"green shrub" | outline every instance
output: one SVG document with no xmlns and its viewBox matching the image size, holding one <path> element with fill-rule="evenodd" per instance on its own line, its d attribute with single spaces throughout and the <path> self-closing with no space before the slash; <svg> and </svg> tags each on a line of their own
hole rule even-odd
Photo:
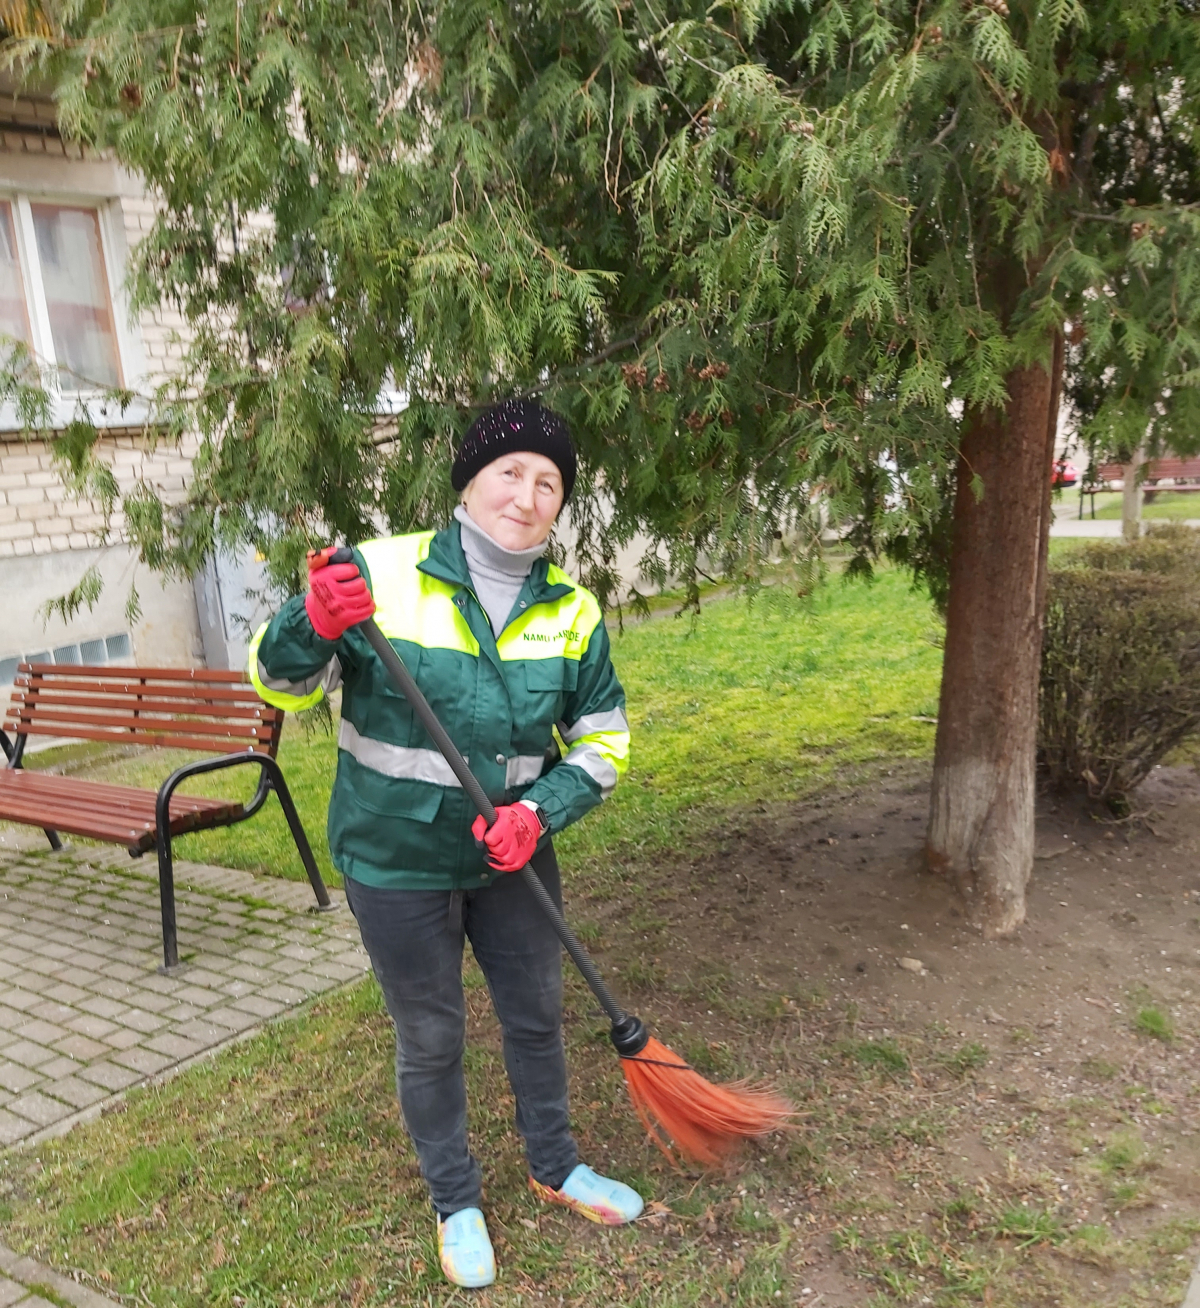
<svg viewBox="0 0 1200 1308">
<path fill-rule="evenodd" d="M 1200 532 L 1174 525 L 1155 530 L 1137 542 L 1097 542 L 1077 552 L 1068 565 L 1050 571 L 1040 690 L 1039 759 L 1051 779 L 1059 785 L 1085 785 L 1091 795 L 1119 804 L 1172 748 L 1200 730 Z"/>
</svg>

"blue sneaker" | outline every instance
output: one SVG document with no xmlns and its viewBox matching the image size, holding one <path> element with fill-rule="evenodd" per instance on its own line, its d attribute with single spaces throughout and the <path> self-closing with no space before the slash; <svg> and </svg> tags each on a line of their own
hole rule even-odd
<svg viewBox="0 0 1200 1308">
<path fill-rule="evenodd" d="M 473 1207 L 458 1211 L 444 1220 L 438 1219 L 438 1245 L 441 1264 L 444 1274 L 451 1283 L 467 1288 L 480 1288 L 493 1284 L 496 1276 L 495 1257 L 481 1209 Z"/>
<path fill-rule="evenodd" d="M 566 1206 L 591 1221 L 610 1226 L 622 1225 L 634 1221 L 643 1211 L 644 1201 L 632 1188 L 618 1181 L 598 1175 L 588 1166 L 580 1163 L 569 1175 L 557 1191 L 529 1177 L 529 1189 L 545 1202 Z"/>
</svg>

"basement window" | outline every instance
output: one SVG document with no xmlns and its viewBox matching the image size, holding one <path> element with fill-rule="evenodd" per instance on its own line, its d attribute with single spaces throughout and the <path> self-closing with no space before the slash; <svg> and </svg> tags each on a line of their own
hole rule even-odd
<svg viewBox="0 0 1200 1308">
<path fill-rule="evenodd" d="M 12 685 L 19 663 L 53 663 L 57 665 L 129 665 L 132 661 L 133 651 L 132 642 L 128 633 L 118 633 L 111 636 L 73 643 L 50 649 L 35 650 L 0 660 L 0 686 Z"/>
</svg>

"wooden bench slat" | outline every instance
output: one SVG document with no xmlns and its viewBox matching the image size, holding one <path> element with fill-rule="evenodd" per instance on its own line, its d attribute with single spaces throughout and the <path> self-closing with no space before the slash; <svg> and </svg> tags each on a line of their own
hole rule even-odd
<svg viewBox="0 0 1200 1308">
<path fill-rule="evenodd" d="M 279 712 L 263 702 L 249 683 L 244 682 L 239 686 L 148 685 L 136 680 L 118 680 L 102 676 L 80 676 L 80 665 L 65 665 L 60 670 L 62 675 L 50 679 L 37 674 L 18 674 L 15 680 L 16 687 L 44 693 L 55 690 L 118 695 L 145 695 L 186 704 L 196 702 L 227 703 L 246 706 L 260 706 L 275 712 Z M 101 673 L 112 669 L 96 669 Z"/>
<path fill-rule="evenodd" d="M 194 750 L 216 755 L 239 753 L 274 753 L 273 740 L 265 739 L 239 742 L 232 739 L 224 740 L 181 735 L 164 735 L 149 732 L 105 730 L 94 730 L 86 728 L 68 728 L 47 724 L 39 724 L 27 734 L 72 740 L 81 739 L 123 744 L 138 744 Z M 18 726 L 17 731 L 26 729 Z"/>
<path fill-rule="evenodd" d="M 13 702 L 43 711 L 48 708 L 99 708 L 146 714 L 233 719 L 250 719 L 272 723 L 277 713 L 259 700 L 256 704 L 212 703 L 197 700 L 169 700 L 147 694 L 111 695 L 72 693 L 62 693 L 59 686 L 39 687 L 24 687 L 14 686 Z"/>
<path fill-rule="evenodd" d="M 109 843 L 114 843 L 130 849 L 149 849 L 154 843 L 154 833 L 143 826 L 123 825 L 120 819 L 114 818 L 106 821 L 76 820 L 67 814 L 57 814 L 53 829 L 61 832 Z M 6 807 L 3 811 L 3 819 L 31 826 L 41 826 L 46 820 L 35 806 L 14 805 L 10 810 Z"/>
<path fill-rule="evenodd" d="M 14 774 L 31 778 L 28 783 L 7 782 L 8 773 L 0 774 L 0 807 L 4 804 L 7 796 L 33 796 L 49 805 L 136 815 L 145 813 L 154 814 L 156 793 L 131 787 L 114 786 L 71 778 L 45 778 L 41 774 L 21 772 Z M 204 814 L 218 808 L 237 808 L 241 806 L 239 801 L 187 795 L 178 792 L 172 797 L 171 812 Z M 50 784 L 55 781 L 63 783 L 60 787 Z"/>
<path fill-rule="evenodd" d="M 80 739 L 148 746 L 167 746 L 216 754 L 248 752 L 276 755 L 283 722 L 283 712 L 264 703 L 242 673 L 82 665 L 24 664 L 3 722 L 15 733 L 63 739 Z"/>
<path fill-rule="evenodd" d="M 1151 460 L 1144 475 L 1146 481 L 1165 478 L 1176 479 L 1200 479 L 1200 459 L 1169 458 Z M 1117 463 L 1105 463 L 1098 467 L 1096 475 L 1100 481 L 1124 480 L 1125 466 Z M 1164 487 L 1163 490 L 1179 489 L 1184 490 L 1190 487 Z"/>
<path fill-rule="evenodd" d="M 70 675 L 92 672 L 107 675 L 126 673 L 133 680 L 158 680 L 232 686 L 248 684 L 243 672 L 231 670 L 192 669 L 145 667 L 131 665 L 95 665 L 83 664 L 61 665 L 49 663 L 20 663 L 17 671 L 37 674 Z"/>
<path fill-rule="evenodd" d="M 79 722 L 82 726 L 120 728 L 151 733 L 181 728 L 202 737 L 245 737 L 264 739 L 272 735 L 271 725 L 260 721 L 213 722 L 179 716 L 150 716 L 136 715 L 124 709 L 107 713 L 43 705 L 30 705 L 17 701 L 11 705 L 5 716 L 11 721 L 22 724 L 15 729 L 37 729 L 37 724 L 46 721 L 56 724 Z"/>
<path fill-rule="evenodd" d="M 15 770 L 0 772 L 0 819 L 50 827 L 93 838 L 152 845 L 156 825 L 155 792 Z M 205 822 L 218 821 L 239 816 L 243 809 L 241 802 L 175 794 L 171 803 L 171 835 L 181 834 Z"/>
<path fill-rule="evenodd" d="M 55 814 L 53 829 L 60 832 L 123 846 L 128 849 L 148 850 L 155 845 L 156 835 L 153 822 L 129 822 L 123 817 L 75 813 L 64 811 Z M 6 808 L 2 811 L 5 819 L 33 826 L 43 825 L 46 821 L 37 807 L 14 805 L 10 811 Z M 172 837 L 184 834 L 191 828 L 179 827 L 172 823 Z"/>
<path fill-rule="evenodd" d="M 136 806 L 148 807 L 152 813 L 156 800 L 157 791 L 137 787 L 23 769 L 0 769 L 0 793 L 35 793 L 55 801 L 66 800 L 81 794 L 94 795 L 100 803 L 125 799 Z M 172 805 L 201 808 L 240 802 L 226 799 L 217 799 L 177 791 L 172 798 Z"/>
</svg>

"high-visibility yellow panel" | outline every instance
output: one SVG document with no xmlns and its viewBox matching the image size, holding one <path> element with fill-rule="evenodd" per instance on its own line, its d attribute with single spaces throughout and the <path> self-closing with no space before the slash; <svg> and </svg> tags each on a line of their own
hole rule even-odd
<svg viewBox="0 0 1200 1308">
<path fill-rule="evenodd" d="M 572 593 L 556 601 L 534 605 L 506 628 L 497 642 L 499 656 L 503 660 L 565 658 L 578 662 L 586 651 L 591 636 L 601 618 L 601 611 L 595 598 L 560 569 L 550 564 L 548 575 L 549 585 L 566 584 L 576 587 Z"/>
<path fill-rule="evenodd" d="M 262 623 L 250 644 L 248 658 L 248 670 L 252 683 L 260 697 L 268 704 L 288 712 L 298 712 L 315 706 L 324 696 L 323 685 L 319 684 L 311 692 L 304 694 L 291 693 L 278 687 L 270 687 L 263 680 L 258 657 L 259 648 L 267 630 L 269 623 Z"/>
<path fill-rule="evenodd" d="M 433 531 L 365 542 L 359 546 L 370 572 L 371 587 L 376 605 L 375 621 L 388 639 L 405 640 L 425 648 L 441 648 L 478 656 L 479 645 L 454 600 L 455 586 L 417 571 L 417 565 L 427 557 Z"/>
</svg>

